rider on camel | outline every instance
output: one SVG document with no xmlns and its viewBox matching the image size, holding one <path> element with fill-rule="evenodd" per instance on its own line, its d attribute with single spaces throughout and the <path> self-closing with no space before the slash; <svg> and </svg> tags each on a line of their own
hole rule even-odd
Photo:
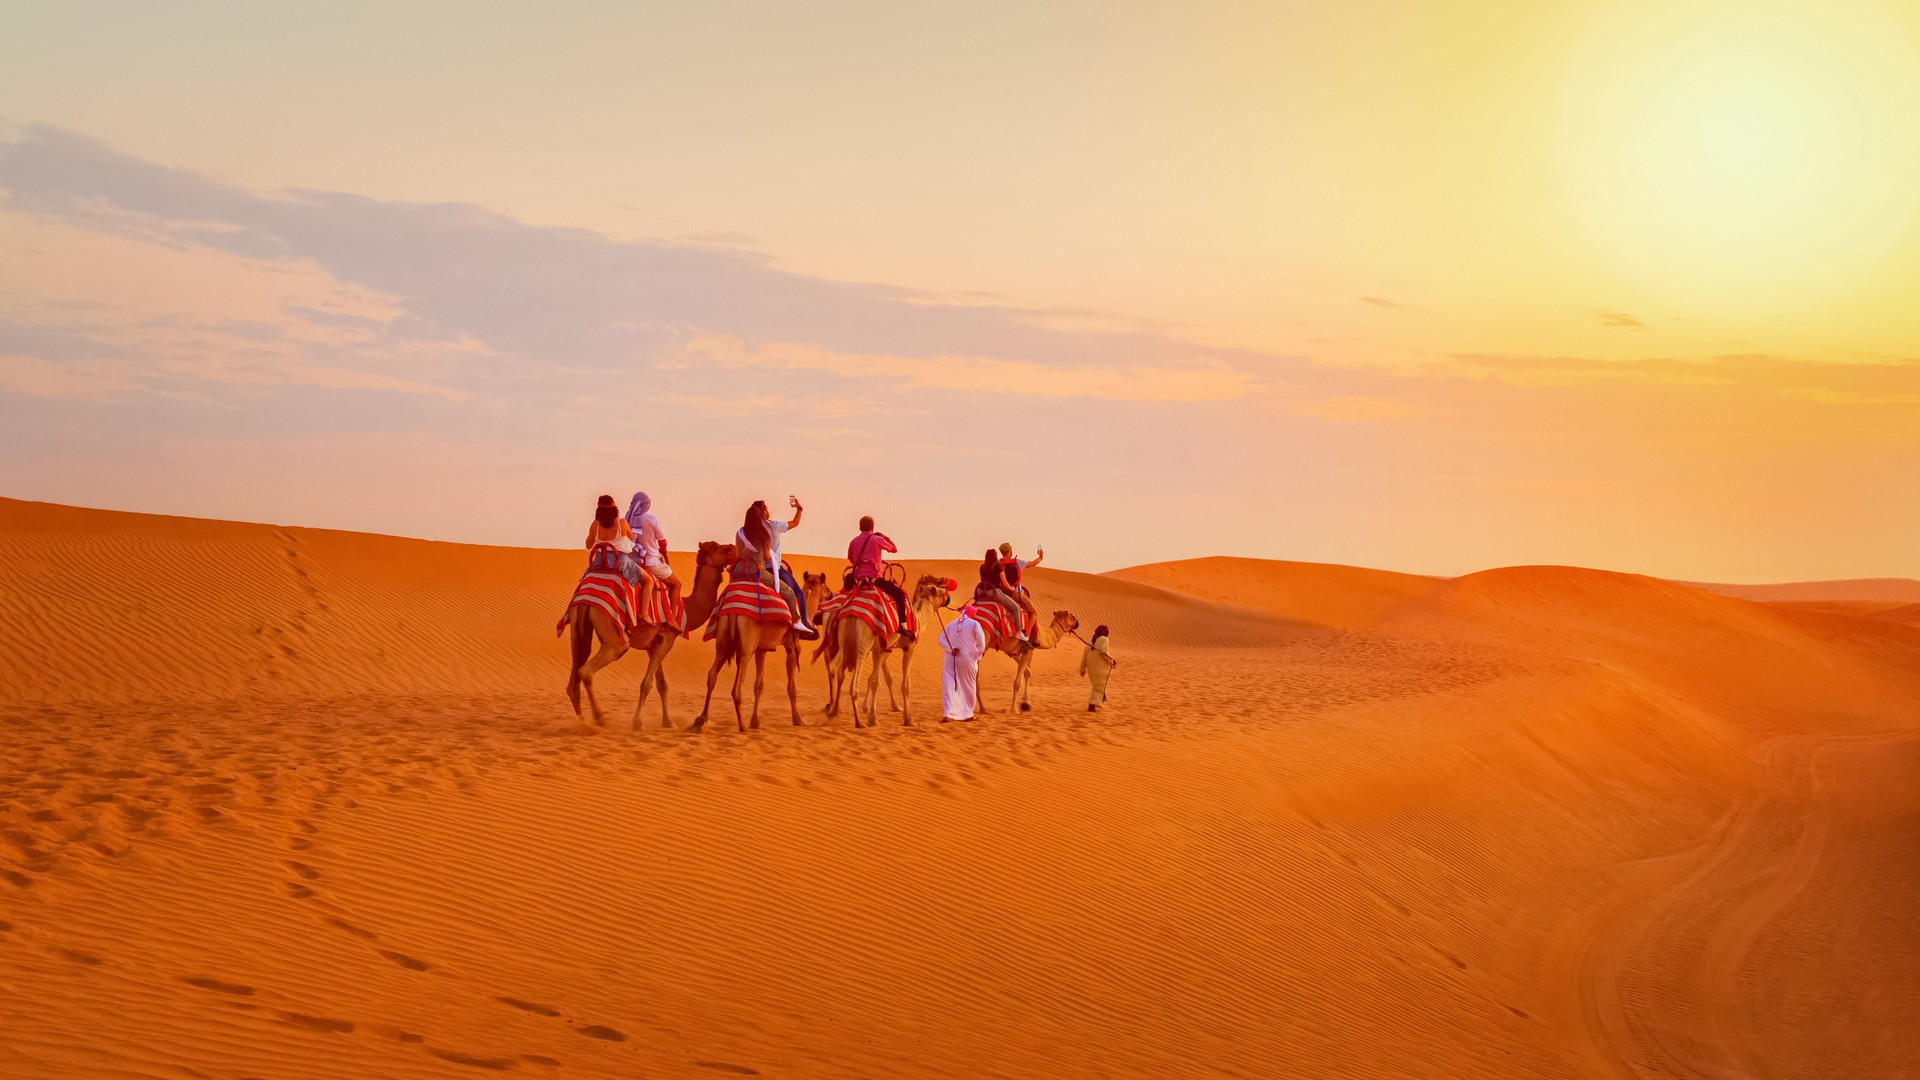
<svg viewBox="0 0 1920 1080">
<path fill-rule="evenodd" d="M 1030 568 L 1039 566 L 1044 559 L 1044 549 L 1036 546 L 1036 556 L 1031 560 L 1014 558 L 1012 544 L 1003 541 L 999 546 L 1003 575 L 1011 593 L 1019 602 L 1026 616 L 1037 626 L 1037 614 L 1023 581 L 1024 571 Z"/>
<path fill-rule="evenodd" d="M 907 633 L 907 597 L 902 588 L 884 575 L 884 554 L 897 553 L 898 549 L 886 535 L 876 532 L 874 519 L 870 516 L 862 516 L 859 521 L 859 534 L 850 542 L 847 557 L 851 568 L 843 581 L 843 591 L 851 591 L 856 585 L 872 584 L 887 594 L 892 600 L 897 611 L 902 633 Z"/>
<path fill-rule="evenodd" d="M 611 572 L 619 575 L 630 584 L 641 588 L 641 611 L 646 610 L 645 603 L 653 580 L 641 571 L 640 564 L 634 556 L 635 544 L 628 522 L 620 518 L 617 506 L 610 495 L 601 495 L 598 500 L 594 519 L 590 524 L 584 545 L 590 556 L 589 572 Z"/>
<path fill-rule="evenodd" d="M 997 603 L 1005 608 L 1019 629 L 1018 636 L 1021 641 L 1028 641 L 1026 616 L 1033 615 L 1033 607 L 1017 591 L 1017 585 L 1009 582 L 1006 575 L 1007 563 L 1003 563 L 997 550 L 988 548 L 979 569 L 980 581 L 975 590 L 976 600 Z"/>
<path fill-rule="evenodd" d="M 650 591 L 655 580 L 665 586 L 668 592 L 668 601 L 670 608 L 677 598 L 681 586 L 668 561 L 668 548 L 659 519 L 651 510 L 651 498 L 646 492 L 636 492 L 632 497 L 625 521 L 630 528 L 635 544 L 635 554 L 643 572 L 643 589 Z"/>
<path fill-rule="evenodd" d="M 794 518 L 787 522 L 773 518 L 764 500 L 756 500 L 748 509 L 743 526 L 736 534 L 738 557 L 732 575 L 737 579 L 749 577 L 764 581 L 771 580 L 793 614 L 795 631 L 804 639 L 813 640 L 819 633 L 808 624 L 801 598 L 801 591 L 780 559 L 780 542 L 784 533 L 799 524 L 804 512 L 796 497 L 790 496 L 790 504 L 795 512 Z"/>
</svg>

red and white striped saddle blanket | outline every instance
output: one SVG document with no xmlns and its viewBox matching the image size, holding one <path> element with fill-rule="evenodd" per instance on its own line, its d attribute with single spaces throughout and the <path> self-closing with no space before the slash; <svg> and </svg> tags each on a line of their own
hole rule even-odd
<svg viewBox="0 0 1920 1080">
<path fill-rule="evenodd" d="M 755 580 L 739 580 L 731 583 L 721 592 L 704 635 L 704 641 L 716 638 L 719 621 L 723 616 L 746 616 L 764 624 L 791 627 L 793 623 L 792 613 L 778 591 L 771 586 Z"/>
<path fill-rule="evenodd" d="M 863 584 L 821 602 L 815 623 L 824 627 L 831 619 L 843 616 L 858 618 L 869 625 L 886 648 L 890 649 L 895 638 L 902 630 L 897 609 L 892 598 L 878 587 L 870 584 Z M 917 635 L 919 630 L 916 612 L 909 608 L 904 632 Z"/>
<path fill-rule="evenodd" d="M 576 605 L 589 604 L 599 608 L 610 617 L 623 644 L 640 624 L 667 625 L 676 630 L 684 629 L 685 604 L 683 596 L 671 596 L 663 585 L 654 588 L 645 612 L 636 614 L 640 589 L 630 584 L 620 574 L 601 571 L 589 571 L 581 579 L 570 602 L 556 625 L 556 635 L 564 634 Z"/>
<path fill-rule="evenodd" d="M 1014 640 L 1019 632 L 1019 620 L 1002 605 L 995 601 L 974 601 L 975 612 L 974 619 L 981 624 L 987 635 L 989 642 Z"/>
<path fill-rule="evenodd" d="M 571 599 L 556 625 L 556 636 L 564 634 L 572 617 L 573 609 L 583 604 L 597 607 L 609 616 L 623 646 L 637 623 L 637 590 L 617 573 L 590 571 L 582 576 Z"/>
</svg>

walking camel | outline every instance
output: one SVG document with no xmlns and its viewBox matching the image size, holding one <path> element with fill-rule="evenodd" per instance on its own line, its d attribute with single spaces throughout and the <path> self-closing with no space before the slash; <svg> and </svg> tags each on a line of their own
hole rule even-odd
<svg viewBox="0 0 1920 1080">
<path fill-rule="evenodd" d="M 712 615 L 715 626 L 715 656 L 708 675 L 706 695 L 701 712 L 691 728 L 692 733 L 701 733 L 708 722 L 712 696 L 722 668 L 732 662 L 736 668 L 732 690 L 738 731 L 758 730 L 766 654 L 777 648 L 784 648 L 786 655 L 787 692 L 794 726 L 802 725 L 797 703 L 797 679 L 799 663 L 798 637 L 793 627 L 767 624 L 747 615 Z M 749 655 L 754 663 L 754 703 L 749 724 L 742 714 L 742 684 Z M 731 566 L 737 558 L 737 548 L 734 544 L 714 545 L 723 556 L 723 565 Z M 702 543 L 703 554 L 708 545 Z"/>
<path fill-rule="evenodd" d="M 989 650 L 1002 652 L 1014 659 L 1017 665 L 1013 685 L 1013 697 L 1009 712 L 1016 708 L 1023 713 L 1031 710 L 1028 694 L 1031 677 L 1031 665 L 1035 649 L 1050 649 L 1056 647 L 1062 638 L 1077 630 L 1079 624 L 1077 618 L 1064 608 L 1053 611 L 1050 623 L 1040 627 L 1031 642 L 1022 641 L 1015 637 L 1001 637 L 991 624 L 983 621 Z M 976 673 L 976 700 L 984 702 L 984 697 L 979 693 L 978 678 Z"/>
<path fill-rule="evenodd" d="M 649 666 L 641 681 L 632 726 L 636 732 L 642 728 L 641 712 L 651 688 L 658 686 L 664 728 L 673 727 L 667 708 L 664 661 L 681 634 L 674 628 L 647 622 L 633 629 L 624 644 L 608 613 L 593 604 L 577 603 L 569 612 L 572 666 L 566 693 L 577 716 L 581 715 L 581 692 L 583 688 L 591 710 L 593 728 L 604 728 L 606 722 L 593 691 L 593 676 L 634 648 L 646 651 Z M 715 603 L 723 570 L 730 562 L 729 549 L 713 542 L 699 544 L 694 582 L 686 597 L 686 616 L 688 629 L 705 624 Z M 589 660 L 588 653 L 597 637 L 599 646 Z M 583 720 L 582 729 L 591 731 Z"/>
<path fill-rule="evenodd" d="M 876 726 L 877 682 L 882 674 L 887 674 L 890 696 L 893 683 L 885 665 L 886 644 L 866 620 L 845 615 L 844 610 L 822 628 L 823 638 L 813 657 L 817 661 L 824 658 L 828 663 L 829 699 L 826 710 L 828 717 L 838 716 L 843 684 L 851 674 L 852 714 L 856 728 L 862 727 L 858 671 L 862 658 L 870 658 L 873 664 L 867 680 L 867 708 L 864 727 Z M 910 597 L 911 608 L 920 616 L 920 633 L 938 632 L 928 628 L 939 626 L 939 610 L 948 606 L 950 595 L 947 578 L 923 574 Z M 900 702 L 897 707 L 903 714 L 903 726 L 911 726 L 909 681 L 915 638 L 900 632 L 890 644 L 901 657 Z M 892 604 L 892 600 L 883 596 L 882 602 Z"/>
</svg>

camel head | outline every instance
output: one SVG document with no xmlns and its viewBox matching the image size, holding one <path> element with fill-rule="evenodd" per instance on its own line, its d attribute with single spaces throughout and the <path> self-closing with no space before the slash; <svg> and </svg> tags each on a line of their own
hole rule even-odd
<svg viewBox="0 0 1920 1080">
<path fill-rule="evenodd" d="M 831 598 L 834 594 L 828 583 L 829 579 L 827 573 L 804 572 L 802 576 L 802 594 L 809 598 L 809 605 L 817 605 L 819 599 Z"/>
<path fill-rule="evenodd" d="M 737 550 L 734 544 L 704 541 L 698 545 L 697 566 L 708 567 L 724 570 L 729 568 L 737 561 Z"/>
<path fill-rule="evenodd" d="M 950 579 L 935 575 L 923 575 L 919 579 L 912 594 L 912 604 L 916 607 L 927 605 L 942 608 L 949 606 L 952 592 L 958 584 Z"/>
<path fill-rule="evenodd" d="M 1078 619 L 1069 611 L 1065 609 L 1056 609 L 1052 614 L 1052 624 L 1060 629 L 1062 633 L 1077 631 L 1079 624 Z"/>
</svg>

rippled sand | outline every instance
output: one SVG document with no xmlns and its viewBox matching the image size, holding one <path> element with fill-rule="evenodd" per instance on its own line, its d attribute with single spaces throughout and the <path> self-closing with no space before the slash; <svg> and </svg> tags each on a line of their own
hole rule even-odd
<svg viewBox="0 0 1920 1080">
<path fill-rule="evenodd" d="M 1643 578 L 1564 568 L 1510 568 L 1447 581 L 1341 567 L 1210 559 L 1095 576 L 1035 571 L 1040 604 L 1113 625 L 1118 669 L 1109 710 L 1089 716 L 1075 648 L 1042 655 L 1032 711 L 962 724 L 856 730 L 823 718 L 824 671 L 802 667 L 803 728 L 789 728 L 776 664 L 765 730 L 689 735 L 710 650 L 682 642 L 669 664 L 671 731 L 651 704 L 641 730 L 567 734 L 565 646 L 551 634 L 580 556 L 0 502 L 0 1076 L 15 1077 L 815 1076 L 824 1077 L 1898 1077 L 1920 1063 L 1920 854 L 1920 627 L 1894 603 L 1762 604 Z M 640 664 L 626 658 L 599 685 L 626 727 Z M 936 659 L 923 653 L 914 673 L 920 716 L 931 715 Z M 1004 710 L 1011 661 L 986 659 L 988 704 Z M 137 592 L 115 570 L 130 550 L 148 566 Z"/>
</svg>

